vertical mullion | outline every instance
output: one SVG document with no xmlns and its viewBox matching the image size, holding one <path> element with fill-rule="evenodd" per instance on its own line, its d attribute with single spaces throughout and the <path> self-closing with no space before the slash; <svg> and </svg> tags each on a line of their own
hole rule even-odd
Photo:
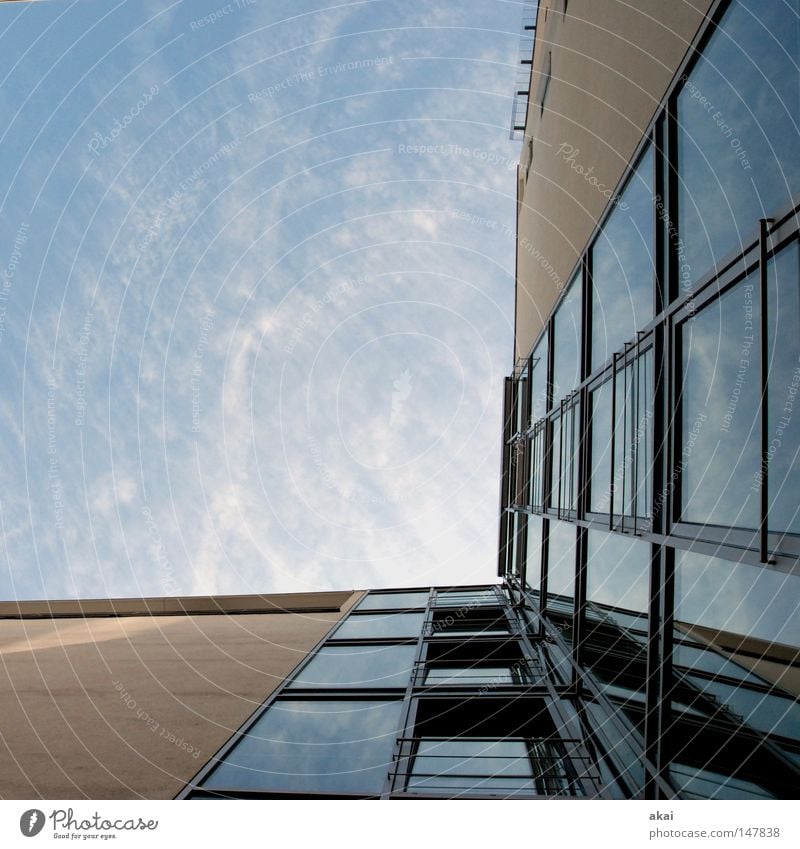
<svg viewBox="0 0 800 849">
<path fill-rule="evenodd" d="M 610 466 L 609 491 L 610 496 L 609 515 L 609 531 L 613 530 L 615 499 L 615 490 L 614 479 L 615 475 L 616 431 L 616 406 L 617 398 L 616 385 L 617 363 L 618 354 L 614 352 L 612 359 L 611 390 L 612 394 L 611 403 L 611 423 Z"/>
<path fill-rule="evenodd" d="M 761 451 L 759 547 L 760 551 L 760 561 L 765 564 L 770 562 L 768 547 L 769 475 L 769 417 L 768 413 L 769 353 L 768 337 L 769 331 L 768 314 L 768 249 L 769 227 L 773 223 L 772 219 L 761 219 L 759 223 L 759 273 L 760 295 L 760 350 L 761 364 L 760 373 L 761 391 L 759 415 L 760 421 Z"/>
</svg>

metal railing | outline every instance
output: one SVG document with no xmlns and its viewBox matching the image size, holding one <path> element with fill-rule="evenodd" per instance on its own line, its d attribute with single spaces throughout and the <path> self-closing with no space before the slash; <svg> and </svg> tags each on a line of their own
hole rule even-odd
<svg viewBox="0 0 800 849">
<path fill-rule="evenodd" d="M 525 129 L 530 91 L 531 74 L 539 1 L 535 0 L 523 0 L 523 4 L 519 50 L 519 55 L 512 107 L 509 138 L 516 140 Z"/>
<path fill-rule="evenodd" d="M 392 773 L 394 792 L 421 793 L 504 795 L 551 797 L 573 797 L 586 795 L 585 782 L 594 782 L 600 777 L 589 756 L 580 751 L 580 741 L 556 737 L 531 738 L 513 737 L 475 737 L 453 738 L 430 736 L 400 737 Z M 491 750 L 509 744 L 524 748 L 524 752 L 504 754 Z M 482 744 L 486 746 L 477 753 L 469 751 Z"/>
</svg>

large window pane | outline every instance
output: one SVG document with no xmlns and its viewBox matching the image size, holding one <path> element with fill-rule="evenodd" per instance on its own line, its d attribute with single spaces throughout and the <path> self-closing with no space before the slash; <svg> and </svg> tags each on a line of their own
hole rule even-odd
<svg viewBox="0 0 800 849">
<path fill-rule="evenodd" d="M 276 701 L 255 724 L 205 782 L 205 787 L 341 793 L 380 793 L 390 769 L 394 744 L 399 735 L 402 701 L 288 701 Z"/>
<path fill-rule="evenodd" d="M 648 148 L 594 244 L 592 251 L 592 369 L 599 367 L 626 343 L 634 338 L 636 331 L 646 325 L 653 316 L 654 263 L 654 228 L 653 151 Z"/>
<path fill-rule="evenodd" d="M 793 194 L 800 191 L 800 136 L 797 129 L 800 112 L 800 76 L 796 67 L 800 50 L 798 20 L 799 0 L 734 0 L 696 66 L 692 71 L 678 99 L 679 141 L 681 286 L 687 288 L 730 251 L 739 248 L 743 240 L 754 235 L 760 219 L 790 204 Z"/>
<path fill-rule="evenodd" d="M 566 293 L 556 312 L 554 320 L 554 371 L 553 404 L 557 404 L 560 400 L 580 384 L 580 356 L 582 335 L 581 306 L 581 270 L 579 269 L 571 280 Z"/>
<path fill-rule="evenodd" d="M 387 637 L 398 638 L 416 637 L 420 634 L 424 618 L 424 613 L 398 613 L 382 615 L 351 614 L 333 636 L 337 639 L 383 638 Z"/>
<path fill-rule="evenodd" d="M 410 679 L 416 650 L 416 645 L 396 646 L 326 646 L 320 649 L 315 656 L 292 681 L 290 687 L 317 688 L 358 687 L 368 688 L 391 687 L 405 687 Z"/>
<path fill-rule="evenodd" d="M 651 547 L 648 543 L 619 534 L 589 530 L 587 554 L 587 599 L 596 603 L 638 612 L 646 612 L 648 607 Z"/>
<path fill-rule="evenodd" d="M 408 593 L 370 593 L 358 604 L 358 610 L 375 609 L 414 608 L 423 608 L 427 605 L 428 592 L 410 592 Z"/>
<path fill-rule="evenodd" d="M 571 598 L 574 594 L 574 585 L 577 543 L 576 526 L 570 523 L 551 520 L 549 524 L 548 557 L 548 596 L 553 595 L 565 596 Z"/>
<path fill-rule="evenodd" d="M 759 497 L 756 482 L 760 464 L 760 441 L 758 415 L 760 392 L 758 338 L 759 311 L 757 277 L 753 274 L 684 323 L 681 335 L 683 365 L 682 394 L 682 444 L 675 448 L 682 471 L 681 484 L 682 520 L 692 522 L 757 528 L 759 520 Z"/>
<path fill-rule="evenodd" d="M 739 563 L 686 551 L 676 553 L 676 620 L 687 625 L 696 625 L 716 631 L 778 643 L 793 647 L 800 647 L 800 578 L 794 575 L 744 563 Z"/>
</svg>

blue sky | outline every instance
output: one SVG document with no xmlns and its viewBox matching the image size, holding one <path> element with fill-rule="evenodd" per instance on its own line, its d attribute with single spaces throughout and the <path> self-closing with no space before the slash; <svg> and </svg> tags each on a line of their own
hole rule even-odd
<svg viewBox="0 0 800 849">
<path fill-rule="evenodd" d="M 504 0 L 330 3 L 317 1 L 54 2 L 0 5 L 0 150 L 0 413 L 4 435 L 0 447 L 0 598 L 21 598 L 299 591 L 493 580 L 496 567 L 501 386 L 512 364 L 515 178 L 518 144 L 508 139 L 522 5 Z"/>
</svg>

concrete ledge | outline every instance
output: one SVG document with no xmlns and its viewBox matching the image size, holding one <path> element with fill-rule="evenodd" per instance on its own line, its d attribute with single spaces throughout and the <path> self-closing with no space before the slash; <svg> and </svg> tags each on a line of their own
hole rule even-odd
<svg viewBox="0 0 800 849">
<path fill-rule="evenodd" d="M 140 598 L 57 600 L 8 601 L 0 603 L 0 619 L 41 619 L 176 615 L 320 613 L 327 612 L 339 612 L 353 595 L 354 591 L 333 591 L 328 592 L 257 595 L 158 597 Z"/>
</svg>

